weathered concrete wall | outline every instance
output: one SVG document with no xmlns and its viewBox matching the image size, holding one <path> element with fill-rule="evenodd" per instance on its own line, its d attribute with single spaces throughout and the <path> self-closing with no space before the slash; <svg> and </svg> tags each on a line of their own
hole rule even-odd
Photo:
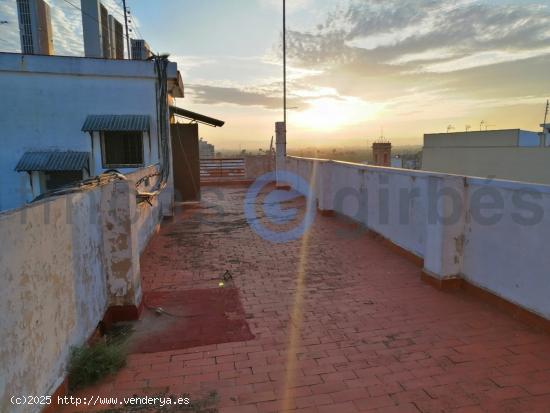
<svg viewBox="0 0 550 413">
<path fill-rule="evenodd" d="M 160 223 L 161 218 L 158 197 L 152 199 L 152 205 L 137 205 L 135 183 L 142 175 L 157 171 L 153 168 L 140 171 L 126 180 L 113 181 L 75 194 L 51 198 L 22 208 L 0 213 L 0 290 L 3 296 L 0 305 L 0 411 L 28 412 L 30 408 L 12 406 L 9 400 L 11 395 L 50 395 L 59 385 L 65 376 L 71 346 L 81 345 L 90 337 L 110 306 L 139 306 L 141 299 L 139 260 L 140 253 Z M 152 179 L 145 189 L 153 185 Z"/>
<path fill-rule="evenodd" d="M 410 170 L 375 167 L 349 163 L 291 157 L 287 157 L 287 169 L 301 177 L 312 186 L 310 178 L 314 170 L 313 165 L 317 163 L 315 192 L 320 210 L 336 211 L 361 223 L 391 240 L 398 245 L 421 257 L 424 255 L 426 242 L 427 181 L 429 174 Z M 297 187 L 298 192 L 305 193 L 309 190 L 301 185 Z M 401 197 L 402 203 L 398 202 Z"/>
<path fill-rule="evenodd" d="M 502 181 L 491 181 L 469 178 L 468 183 L 468 197 L 482 197 L 487 206 L 480 211 L 469 210 L 466 218 L 464 234 L 463 267 L 461 272 L 465 278 L 474 284 L 497 294 L 497 295 L 537 313 L 550 320 L 550 245 L 549 241 L 550 227 L 550 186 L 525 184 Z M 477 213 L 483 216 L 476 218 Z"/>
<path fill-rule="evenodd" d="M 545 241 L 550 230 L 550 186 L 475 178 L 410 170 L 377 167 L 333 161 L 292 157 L 287 157 L 285 165 L 287 170 L 309 182 L 309 188 L 290 182 L 303 195 L 312 187 L 319 209 L 335 211 L 359 222 L 408 251 L 424 259 L 425 270 L 437 278 L 461 277 L 476 285 L 542 316 L 550 320 L 550 244 Z"/>
<path fill-rule="evenodd" d="M 245 175 L 246 179 L 255 179 L 269 172 L 273 172 L 275 169 L 275 159 L 274 155 L 249 155 L 244 157 L 245 163 Z"/>
<path fill-rule="evenodd" d="M 103 273 L 103 233 L 99 224 L 101 193 L 106 187 L 86 193 L 52 199 L 21 209 L 0 214 L 0 251 L 0 289 L 2 296 L 0 303 L 0 383 L 0 412 L 30 411 L 28 407 L 11 405 L 9 399 L 11 395 L 48 395 L 63 381 L 70 347 L 84 342 L 97 326 L 108 306 L 107 281 Z"/>
</svg>

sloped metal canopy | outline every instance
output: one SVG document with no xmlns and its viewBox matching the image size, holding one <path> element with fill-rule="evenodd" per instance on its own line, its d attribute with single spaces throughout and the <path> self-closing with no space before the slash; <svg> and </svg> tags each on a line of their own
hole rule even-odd
<svg viewBox="0 0 550 413">
<path fill-rule="evenodd" d="M 148 115 L 89 115 L 86 119 L 82 127 L 82 131 L 86 132 L 103 131 L 131 131 L 133 132 L 138 131 L 148 131 L 150 127 L 150 119 Z"/>
<path fill-rule="evenodd" d="M 170 111 L 171 113 L 191 120 L 211 126 L 216 127 L 222 127 L 225 123 L 224 121 L 220 120 L 194 112 L 175 106 L 170 106 Z"/>
<path fill-rule="evenodd" d="M 25 152 L 19 161 L 15 169 L 18 172 L 45 171 L 43 172 L 64 171 L 80 171 L 88 168 L 89 157 L 89 153 L 85 152 L 65 151 L 34 151 L 30 152 Z"/>
</svg>

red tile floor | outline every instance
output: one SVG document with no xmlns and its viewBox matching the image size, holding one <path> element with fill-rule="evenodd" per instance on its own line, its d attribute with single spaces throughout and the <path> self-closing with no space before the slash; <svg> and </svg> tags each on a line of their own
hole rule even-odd
<svg viewBox="0 0 550 413">
<path fill-rule="evenodd" d="M 218 408 L 222 412 L 425 412 L 550 412 L 550 336 L 533 330 L 492 307 L 461 292 L 445 293 L 434 289 L 420 281 L 420 268 L 371 237 L 356 231 L 340 218 L 317 217 L 308 235 L 301 240 L 280 244 L 266 242 L 251 230 L 242 213 L 245 187 L 205 188 L 200 208 L 181 210 L 173 220 L 166 222 L 147 248 L 141 263 L 144 292 L 217 289 L 220 276 L 228 269 L 232 273 L 252 339 L 144 354 L 130 354 L 127 367 L 114 376 L 79 394 L 121 395 L 171 393 L 189 393 L 194 400 L 215 389 L 219 396 Z"/>
</svg>

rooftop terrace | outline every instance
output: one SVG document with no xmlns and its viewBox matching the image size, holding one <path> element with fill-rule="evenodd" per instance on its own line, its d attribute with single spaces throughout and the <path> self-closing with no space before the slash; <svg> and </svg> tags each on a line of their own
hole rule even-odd
<svg viewBox="0 0 550 413">
<path fill-rule="evenodd" d="M 140 262 L 145 307 L 131 342 L 134 349 L 127 366 L 113 377 L 84 392 L 89 395 L 116 396 L 189 393 L 194 401 L 215 390 L 219 395 L 219 411 L 245 413 L 286 411 L 305 412 L 547 412 L 550 405 L 550 336 L 534 330 L 493 307 L 462 291 L 442 292 L 420 281 L 422 268 L 370 234 L 341 217 L 325 217 L 317 214 L 310 230 L 299 240 L 276 244 L 260 238 L 247 223 L 243 211 L 246 187 L 205 188 L 200 206 L 180 210 L 150 242 Z M 218 280 L 227 269 L 234 277 L 221 290 Z M 192 297 L 202 297 L 201 302 L 224 302 L 225 306 L 197 305 Z M 161 306 L 167 314 L 153 315 L 156 306 Z M 295 200 L 293 207 L 305 207 L 303 198 Z M 208 322 L 215 322 L 216 328 L 208 330 Z M 207 330 L 195 332 L 200 325 Z"/>
</svg>

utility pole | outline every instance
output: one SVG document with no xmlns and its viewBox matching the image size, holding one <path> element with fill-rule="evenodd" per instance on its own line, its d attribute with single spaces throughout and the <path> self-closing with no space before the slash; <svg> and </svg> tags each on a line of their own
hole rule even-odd
<svg viewBox="0 0 550 413">
<path fill-rule="evenodd" d="M 550 107 L 550 100 L 547 100 L 545 112 L 543 127 L 543 133 L 545 130 L 545 126 L 547 122 L 547 118 Z"/>
<path fill-rule="evenodd" d="M 132 57 L 131 56 L 130 41 L 128 29 L 128 17 L 126 4 L 126 0 L 122 0 L 123 6 L 124 15 L 125 27 L 126 38 L 127 44 L 127 49 L 128 57 L 129 61 Z"/>
<path fill-rule="evenodd" d="M 285 134 L 286 136 L 287 124 L 287 81 L 286 58 L 286 46 L 287 48 L 286 41 L 286 0 L 283 0 L 283 93 L 284 115 L 284 122 Z"/>
</svg>

